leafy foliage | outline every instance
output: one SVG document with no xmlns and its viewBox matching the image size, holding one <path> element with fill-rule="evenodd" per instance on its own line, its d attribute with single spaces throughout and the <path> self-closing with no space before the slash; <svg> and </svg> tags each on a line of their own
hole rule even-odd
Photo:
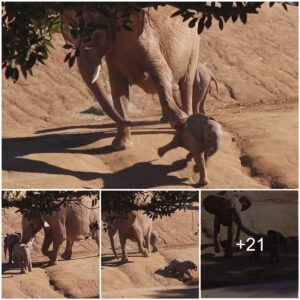
<svg viewBox="0 0 300 300">
<path fill-rule="evenodd" d="M 64 207 L 74 205 L 83 205 L 81 202 L 82 197 L 90 197 L 93 210 L 94 209 L 98 209 L 99 197 L 99 192 L 73 191 L 28 191 L 24 192 L 20 191 L 6 191 L 2 193 L 2 208 L 16 207 L 17 211 L 29 218 L 37 214 L 50 214 L 55 211 L 56 211 L 62 206 Z"/>
<path fill-rule="evenodd" d="M 198 203 L 198 192 L 192 191 L 153 191 L 149 192 L 131 191 L 102 191 L 101 196 L 101 209 L 102 213 L 108 214 L 111 212 L 117 212 L 125 216 L 129 211 L 144 210 L 147 215 L 152 219 L 161 218 L 164 216 L 169 216 L 179 210 L 193 209 L 194 203 Z"/>
<path fill-rule="evenodd" d="M 79 37 L 86 41 L 94 30 L 99 29 L 105 30 L 112 27 L 116 30 L 131 30 L 130 16 L 145 8 L 154 7 L 156 10 L 158 6 L 167 4 L 159 2 L 154 3 L 148 2 L 131 3 L 79 2 L 2 2 L 2 66 L 5 70 L 5 78 L 12 79 L 16 82 L 20 78 L 20 71 L 26 79 L 28 74 L 33 75 L 33 66 L 45 63 L 53 46 L 52 41 L 54 33 L 61 33 L 61 26 L 60 13 L 65 10 L 74 10 L 79 19 L 78 24 L 70 24 L 71 28 L 71 33 L 74 38 Z M 172 17 L 179 15 L 183 17 L 183 22 L 187 22 L 190 27 L 197 26 L 199 35 L 206 28 L 210 28 L 214 19 L 217 21 L 221 30 L 224 28 L 224 24 L 229 20 L 235 22 L 239 19 L 246 25 L 248 14 L 257 14 L 259 9 L 265 2 L 184 2 L 180 3 L 171 3 L 179 9 Z M 106 23 L 102 24 L 85 24 L 82 15 L 85 10 L 95 11 L 105 16 Z M 73 49 L 72 45 L 67 44 L 63 47 L 72 51 L 66 55 L 65 61 L 71 68 L 79 54 L 79 49 Z M 282 2 L 281 4 L 286 10 L 288 2 Z M 269 2 L 269 6 L 273 6 L 275 2 Z"/>
</svg>

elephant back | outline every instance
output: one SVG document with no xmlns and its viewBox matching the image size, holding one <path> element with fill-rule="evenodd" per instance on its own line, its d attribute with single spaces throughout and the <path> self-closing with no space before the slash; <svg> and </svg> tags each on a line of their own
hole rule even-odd
<svg viewBox="0 0 300 300">
<path fill-rule="evenodd" d="M 216 195 L 210 195 L 203 199 L 203 206 L 206 211 L 212 214 L 216 215 L 220 215 L 226 206 L 226 203 L 228 199 L 225 198 L 227 197 Z"/>
</svg>

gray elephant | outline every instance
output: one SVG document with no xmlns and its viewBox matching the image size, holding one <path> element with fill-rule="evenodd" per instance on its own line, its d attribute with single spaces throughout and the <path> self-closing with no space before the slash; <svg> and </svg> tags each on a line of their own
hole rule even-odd
<svg viewBox="0 0 300 300">
<path fill-rule="evenodd" d="M 170 150 L 179 147 L 183 147 L 190 152 L 187 157 L 187 159 L 194 158 L 196 165 L 196 169 L 200 174 L 199 185 L 203 186 L 208 184 L 208 180 L 206 166 L 208 158 L 216 153 L 220 146 L 222 131 L 221 125 L 213 119 L 200 113 L 189 117 L 181 127 L 177 128 L 177 132 L 171 142 L 158 149 L 158 155 L 161 157 Z"/>
<path fill-rule="evenodd" d="M 174 275 L 177 275 L 179 279 L 183 280 L 185 274 L 188 275 L 191 280 L 193 278 L 190 272 L 190 270 L 194 270 L 197 271 L 197 265 L 193 262 L 189 260 L 185 261 L 181 261 L 176 259 L 172 260 L 171 260 L 167 267 L 165 267 L 165 271 Z"/>
<path fill-rule="evenodd" d="M 118 230 L 118 229 L 120 222 L 120 218 L 116 218 L 112 223 L 111 221 L 108 225 L 108 233 L 111 245 L 111 248 L 117 260 L 118 259 L 119 259 L 118 255 L 117 255 L 115 247 L 114 238 Z M 152 247 L 152 251 L 153 253 L 158 251 L 157 244 L 158 239 L 158 235 L 157 231 L 152 230 L 151 233 L 150 240 L 150 244 Z M 146 248 L 147 248 L 147 242 L 145 238 L 143 241 L 143 247 Z"/>
<path fill-rule="evenodd" d="M 257 238 L 259 235 L 250 229 L 246 226 L 245 221 L 242 215 L 242 211 L 249 209 L 251 205 L 250 199 L 246 196 L 240 193 L 235 193 L 223 192 L 216 195 L 210 195 L 203 199 L 203 206 L 205 210 L 214 215 L 214 245 L 216 253 L 220 253 L 222 248 L 220 241 L 220 229 L 221 225 L 227 227 L 227 239 L 225 249 L 225 257 L 232 257 L 233 255 L 232 247 L 234 231 L 236 230 L 236 234 L 235 241 L 239 241 L 240 237 L 240 230 L 251 236 Z"/>
<path fill-rule="evenodd" d="M 12 257 L 13 249 L 14 245 L 21 241 L 21 233 L 16 233 L 18 232 L 11 234 L 7 233 L 4 240 L 4 247 L 5 259 L 7 256 L 7 251 L 8 249 L 9 257 L 9 262 L 11 265 L 12 261 Z"/>
<path fill-rule="evenodd" d="M 117 128 L 117 134 L 112 146 L 117 149 L 124 149 L 132 145 L 131 136 L 127 114 L 127 108 L 129 96 L 129 86 L 137 85 L 149 94 L 157 93 L 162 107 L 166 110 L 170 123 L 174 126 L 193 113 L 192 106 L 193 86 L 198 60 L 199 43 L 200 39 L 196 28 L 189 28 L 187 22 L 182 22 L 182 16 L 170 16 L 179 9 L 169 5 L 163 7 L 142 9 L 131 16 L 131 31 L 119 30 L 112 26 L 93 32 L 90 40 L 85 43 L 79 34 L 77 40 L 72 36 L 70 28 L 80 22 L 74 11 L 62 11 L 62 32 L 66 41 L 80 50 L 80 54 L 77 59 L 79 71 L 83 79 L 98 101 L 106 114 L 116 122 Z M 100 67 L 103 57 L 105 57 L 108 69 L 114 108 L 112 105 L 101 84 L 97 79 L 100 72 Z M 103 14 L 85 10 L 82 15 L 86 24 L 110 24 L 108 18 Z M 182 103 L 182 110 L 177 106 L 173 97 L 173 83 L 179 84 Z"/>
<path fill-rule="evenodd" d="M 110 239 L 111 245 L 112 250 L 116 258 L 118 258 L 115 248 L 114 239 L 115 232 L 118 231 L 119 237 L 120 242 L 122 250 L 122 262 L 128 262 L 128 256 L 126 250 L 126 240 L 129 239 L 134 242 L 137 242 L 139 250 L 145 257 L 150 256 L 151 251 L 150 246 L 152 243 L 154 252 L 158 251 L 156 245 L 157 237 L 157 233 L 152 234 L 152 219 L 151 219 L 141 211 L 128 212 L 126 217 L 118 213 L 113 212 L 113 221 L 110 221 L 108 225 L 108 234 Z"/>
<path fill-rule="evenodd" d="M 211 89 L 212 82 L 214 82 L 216 87 L 217 93 L 219 93 L 218 83 L 214 75 L 210 69 L 204 64 L 198 63 L 196 72 L 193 85 L 193 99 L 192 97 L 193 114 L 201 113 L 206 115 L 206 112 L 204 108 L 204 104 L 207 96 Z M 180 91 L 178 85 L 174 83 L 173 90 L 173 97 L 178 106 L 182 108 L 182 105 L 180 95 Z M 168 116 L 167 109 L 164 107 L 162 107 L 162 115 L 161 122 L 169 122 Z"/>
<path fill-rule="evenodd" d="M 88 197 L 81 199 L 81 205 L 74 204 L 66 207 L 60 206 L 59 209 L 51 214 L 37 214 L 29 219 L 24 216 L 22 218 L 22 226 L 23 230 L 22 239 L 22 243 L 26 243 L 38 233 L 43 227 L 45 235 L 42 247 L 42 253 L 50 258 L 49 265 L 53 265 L 56 264 L 58 252 L 64 240 L 68 241 L 67 242 L 65 250 L 62 256 L 66 260 L 71 259 L 72 253 L 72 249 L 74 241 L 78 241 L 92 236 L 95 240 L 99 248 L 99 210 L 91 206 L 91 201 Z M 53 251 L 49 251 L 49 247 L 53 242 Z M 94 224 L 98 224 L 98 230 L 94 229 Z"/>
<path fill-rule="evenodd" d="M 32 269 L 32 261 L 30 251 L 30 249 L 32 245 L 32 240 L 26 244 L 19 242 L 14 245 L 13 250 L 13 261 L 18 265 L 19 265 L 21 269 L 21 273 L 25 273 L 25 271 L 27 268 L 30 273 Z"/>
</svg>

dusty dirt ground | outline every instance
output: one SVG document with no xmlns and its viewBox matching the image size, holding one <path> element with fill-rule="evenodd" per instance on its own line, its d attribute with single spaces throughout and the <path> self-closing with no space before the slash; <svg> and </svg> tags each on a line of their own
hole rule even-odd
<svg viewBox="0 0 300 300">
<path fill-rule="evenodd" d="M 60 258 L 57 265 L 49 267 L 47 266 L 48 258 L 42 255 L 41 251 L 41 247 L 43 239 L 43 235 L 41 231 L 36 237 L 36 240 L 33 245 L 32 257 L 33 261 L 33 268 L 32 273 L 20 274 L 20 269 L 14 264 L 8 266 L 8 257 L 4 259 L 4 252 L 2 249 L 2 298 L 99 298 L 99 252 L 96 243 L 90 239 L 74 243 L 72 259 L 67 262 Z M 14 209 L 2 209 L 2 241 L 7 232 L 22 232 L 21 225 L 21 214 L 16 214 Z M 65 242 L 60 251 L 61 254 L 65 247 Z"/>
<path fill-rule="evenodd" d="M 184 212 L 177 212 L 169 217 L 165 217 L 160 220 L 155 220 L 153 224 L 153 229 L 157 231 L 159 235 L 158 245 L 159 251 L 151 254 L 151 257 L 143 257 L 137 250 L 137 244 L 129 241 L 126 242 L 126 248 L 128 252 L 129 263 L 121 264 L 113 255 L 111 249 L 107 233 L 102 230 L 101 267 L 101 278 L 102 282 L 101 295 L 106 298 L 199 298 L 199 275 L 198 271 L 191 271 L 193 277 L 192 281 L 185 277 L 184 281 L 180 281 L 175 277 L 166 273 L 164 269 L 172 259 L 189 260 L 193 260 L 199 267 L 199 242 L 197 233 L 199 221 L 199 211 L 195 207 L 195 210 Z M 116 237 L 116 245 L 120 245 Z M 121 254 L 121 249 L 119 249 L 117 254 Z"/>
<path fill-rule="evenodd" d="M 202 297 L 224 298 L 252 298 L 256 297 L 263 298 L 267 297 L 271 298 L 282 297 L 297 297 L 298 293 L 298 201 L 297 192 L 291 191 L 279 192 L 266 191 L 264 192 L 255 191 L 253 192 L 246 192 L 252 201 L 252 206 L 247 210 L 242 213 L 249 228 L 258 233 L 266 233 L 267 230 L 272 229 L 281 232 L 287 239 L 287 252 L 285 252 L 283 247 L 279 245 L 279 250 L 280 262 L 270 262 L 268 252 L 261 253 L 259 262 L 249 262 L 249 253 L 236 247 L 233 258 L 225 258 L 221 255 L 216 255 L 214 251 L 213 242 L 213 215 L 207 212 L 202 208 L 201 215 L 202 219 L 201 260 L 201 290 Z M 226 230 L 223 228 L 221 240 L 226 240 Z M 214 192 L 203 192 L 201 198 L 203 199 L 208 195 Z M 243 233 L 240 238 L 244 241 L 248 237 Z"/>
<path fill-rule="evenodd" d="M 126 151 L 114 152 L 110 146 L 115 133 L 115 126 L 108 118 L 91 114 L 95 105 L 92 98 L 77 72 L 75 67 L 70 70 L 63 62 L 66 53 L 61 47 L 63 43 L 61 38 L 57 36 L 56 47 L 48 63 L 34 70 L 34 77 L 27 80 L 20 80 L 16 85 L 3 79 L 3 188 L 150 188 L 165 187 L 188 188 L 198 181 L 198 177 L 193 172 L 193 164 L 185 162 L 186 150 L 176 149 L 159 159 L 157 149 L 171 139 L 173 132 L 168 124 L 160 124 L 161 110 L 156 96 L 146 95 L 139 89 L 132 87 L 130 120 L 139 121 L 133 129 L 134 146 Z M 266 6 L 259 15 L 249 16 L 247 26 L 238 21 L 235 25 L 228 23 L 222 33 L 215 25 L 202 35 L 202 42 L 200 48 L 200 62 L 206 62 L 213 71 L 219 82 L 220 89 L 219 100 L 213 87 L 212 93 L 207 100 L 208 112 L 222 124 L 225 132 L 221 150 L 209 161 L 208 172 L 210 183 L 207 188 L 295 188 L 298 184 L 297 168 L 298 164 L 298 27 L 298 8 L 292 6 L 287 13 L 279 5 L 270 9 Z M 102 76 L 108 88 L 106 72 Z"/>
</svg>

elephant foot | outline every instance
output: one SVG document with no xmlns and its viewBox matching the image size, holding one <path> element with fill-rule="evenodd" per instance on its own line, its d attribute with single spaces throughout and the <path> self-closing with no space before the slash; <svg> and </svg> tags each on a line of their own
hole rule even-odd
<svg viewBox="0 0 300 300">
<path fill-rule="evenodd" d="M 26 274 L 25 270 L 23 268 L 20 272 L 20 274 Z"/>
<path fill-rule="evenodd" d="M 209 181 L 207 178 L 203 178 L 205 179 L 200 179 L 198 183 L 198 186 L 202 187 L 208 185 Z"/>
<path fill-rule="evenodd" d="M 153 248 L 152 253 L 158 252 L 158 248 L 154 247 Z"/>
<path fill-rule="evenodd" d="M 169 121 L 169 117 L 167 115 L 163 115 L 160 120 L 161 123 L 168 123 Z"/>
<path fill-rule="evenodd" d="M 193 156 L 191 152 L 189 152 L 186 156 L 186 160 L 189 161 L 191 161 L 193 158 Z"/>
<path fill-rule="evenodd" d="M 128 263 L 129 262 L 128 257 L 123 257 L 121 260 L 122 263 Z"/>
<path fill-rule="evenodd" d="M 61 256 L 62 258 L 66 260 L 70 260 L 72 255 L 72 253 L 63 253 Z"/>
<path fill-rule="evenodd" d="M 49 261 L 48 266 L 52 266 L 57 265 L 57 262 L 55 261 Z"/>
<path fill-rule="evenodd" d="M 133 146 L 133 142 L 132 142 L 131 138 L 120 138 L 116 137 L 113 141 L 112 143 L 112 147 L 116 150 L 124 150 L 129 148 Z"/>
<path fill-rule="evenodd" d="M 150 252 L 147 250 L 146 249 L 142 250 L 142 252 L 143 256 L 148 257 L 150 257 Z"/>
</svg>

